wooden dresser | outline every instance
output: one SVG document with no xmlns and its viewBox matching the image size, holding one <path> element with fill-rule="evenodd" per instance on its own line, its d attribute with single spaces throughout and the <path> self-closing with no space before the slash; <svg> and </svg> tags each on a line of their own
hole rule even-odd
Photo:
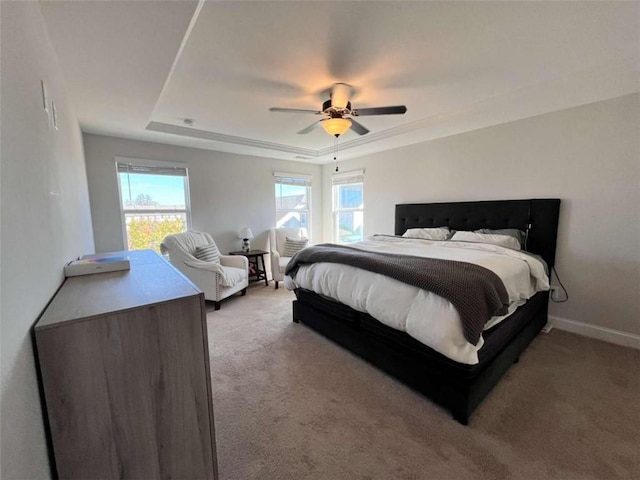
<svg viewBox="0 0 640 480">
<path fill-rule="evenodd" d="M 217 472 L 207 333 L 203 294 L 185 277 L 152 250 L 117 253 L 130 256 L 131 270 L 67 278 L 34 327 L 38 359 L 57 473 L 60 478 L 91 479 L 127 478 L 132 479 L 216 479 Z"/>
</svg>

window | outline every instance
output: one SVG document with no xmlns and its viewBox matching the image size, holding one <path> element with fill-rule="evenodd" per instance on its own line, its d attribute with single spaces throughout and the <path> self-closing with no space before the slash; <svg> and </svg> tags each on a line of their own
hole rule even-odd
<svg viewBox="0 0 640 480">
<path fill-rule="evenodd" d="M 351 243 L 363 240 L 364 205 L 363 198 L 364 171 L 355 171 L 332 175 L 333 202 L 333 221 L 334 241 L 337 243 Z"/>
<path fill-rule="evenodd" d="M 187 231 L 190 225 L 190 210 L 187 168 L 185 164 L 122 158 L 116 158 L 116 162 L 118 178 L 125 239 L 128 250 L 151 249 L 159 252 L 159 245 L 166 235 Z"/>
<path fill-rule="evenodd" d="M 276 217 L 276 227 L 305 228 L 310 236 L 310 228 L 311 222 L 310 215 L 311 180 L 311 176 L 294 174 L 278 173 L 274 173 L 275 181 Z"/>
</svg>

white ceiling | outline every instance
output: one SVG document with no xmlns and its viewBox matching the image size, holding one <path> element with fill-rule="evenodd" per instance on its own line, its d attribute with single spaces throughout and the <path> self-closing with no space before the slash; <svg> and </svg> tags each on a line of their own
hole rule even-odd
<svg viewBox="0 0 640 480">
<path fill-rule="evenodd" d="M 83 131 L 251 155 L 324 163 L 332 159 L 333 139 L 320 128 L 304 136 L 295 133 L 320 118 L 311 114 L 287 114 L 268 111 L 271 106 L 319 110 L 333 82 L 344 82 L 354 86 L 353 108 L 405 104 L 409 110 L 403 115 L 358 118 L 372 132 L 362 137 L 350 131 L 340 138 L 340 158 L 349 158 L 640 91 L 640 4 L 636 2 L 274 2 L 188 1 L 46 1 L 41 7 Z M 195 119 L 194 126 L 185 126 L 183 118 Z"/>
</svg>

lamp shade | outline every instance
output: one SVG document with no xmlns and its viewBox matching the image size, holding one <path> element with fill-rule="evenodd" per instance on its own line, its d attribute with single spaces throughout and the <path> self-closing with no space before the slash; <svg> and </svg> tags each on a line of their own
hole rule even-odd
<svg viewBox="0 0 640 480">
<path fill-rule="evenodd" d="M 250 228 L 245 226 L 240 229 L 238 233 L 238 238 L 243 239 L 250 239 L 254 238 L 252 232 Z"/>
<path fill-rule="evenodd" d="M 343 134 L 351 127 L 352 123 L 349 119 L 336 117 L 337 118 L 332 118 L 326 119 L 322 121 L 322 126 L 327 133 L 334 136 L 338 136 Z"/>
</svg>

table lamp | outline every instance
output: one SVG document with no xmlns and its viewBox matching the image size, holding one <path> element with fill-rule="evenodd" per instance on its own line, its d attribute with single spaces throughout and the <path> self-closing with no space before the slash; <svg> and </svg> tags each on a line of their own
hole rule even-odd
<svg viewBox="0 0 640 480">
<path fill-rule="evenodd" d="M 251 250 L 250 243 L 250 239 L 254 238 L 252 232 L 250 228 L 245 226 L 241 228 L 238 234 L 238 238 L 242 238 L 242 250 L 243 252 L 247 252 Z"/>
</svg>

